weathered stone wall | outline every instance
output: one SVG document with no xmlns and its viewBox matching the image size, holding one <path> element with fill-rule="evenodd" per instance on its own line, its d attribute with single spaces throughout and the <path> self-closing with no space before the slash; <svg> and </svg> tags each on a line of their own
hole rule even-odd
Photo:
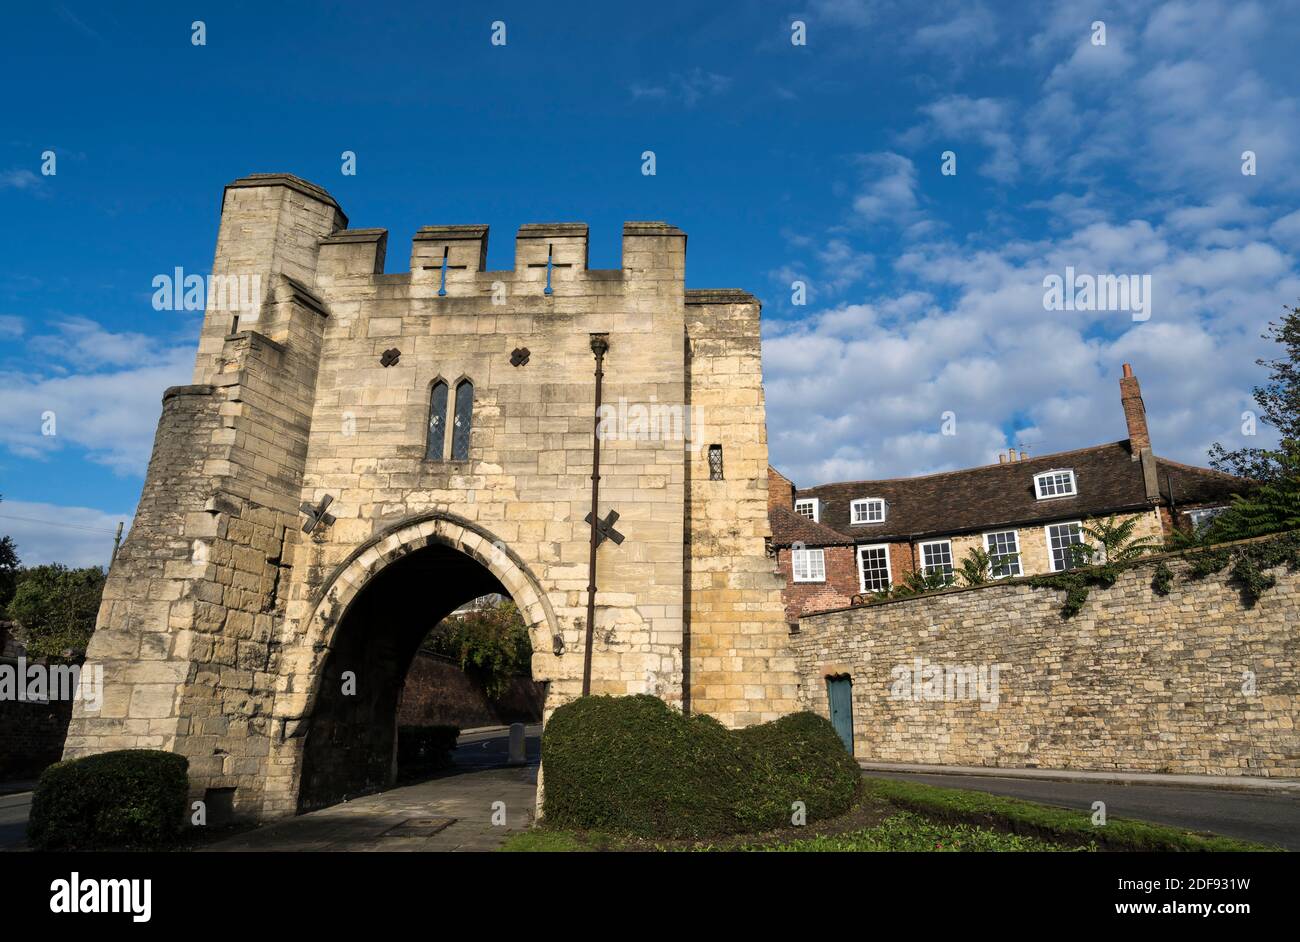
<svg viewBox="0 0 1300 942">
<path fill-rule="evenodd" d="M 740 726 L 769 721 L 798 709 L 798 676 L 786 642 L 788 631 L 782 604 L 783 583 L 764 547 L 771 534 L 768 516 L 768 454 L 762 381 L 758 304 L 747 293 L 732 291 L 693 291 L 686 294 L 690 404 L 702 427 L 693 431 L 693 447 L 689 451 L 689 627 L 691 708 L 714 716 L 727 725 Z M 721 446 L 721 478 L 710 474 L 709 445 Z"/>
<path fill-rule="evenodd" d="M 803 617 L 799 634 L 792 637 L 810 707 L 828 716 L 826 677 L 847 675 L 851 678 L 856 757 L 879 761 L 1003 767 L 1277 776 L 1300 776 L 1300 631 L 1300 575 L 1283 568 L 1271 571 L 1278 583 L 1249 608 L 1226 571 L 1190 581 L 1184 559 L 1167 558 L 1175 577 L 1169 595 L 1161 596 L 1152 589 L 1155 558 L 1123 572 L 1112 588 L 1093 587 L 1082 611 L 1067 620 L 1061 616 L 1062 591 L 1032 587 L 1023 579 Z M 983 688 L 978 675 L 955 673 L 953 669 L 986 669 Z M 944 669 L 944 682 L 932 687 L 935 668 Z M 991 668 L 999 667 L 994 698 Z M 1253 676 L 1254 692 L 1242 692 Z"/>
</svg>

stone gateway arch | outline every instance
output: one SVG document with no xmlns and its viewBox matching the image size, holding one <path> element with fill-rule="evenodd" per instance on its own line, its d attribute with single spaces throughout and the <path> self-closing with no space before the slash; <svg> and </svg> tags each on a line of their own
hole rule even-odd
<svg viewBox="0 0 1300 942">
<path fill-rule="evenodd" d="M 209 289 L 192 385 L 168 389 L 135 522 L 111 569 L 87 660 L 105 667 L 105 697 L 97 713 L 77 705 L 66 742 L 67 758 L 118 748 L 156 748 L 187 755 L 194 798 L 221 794 L 240 815 L 268 820 L 381 783 L 392 767 L 396 695 L 422 633 L 463 602 L 490 591 L 508 592 L 525 616 L 533 641 L 533 676 L 546 684 L 546 714 L 582 692 L 588 636 L 592 693 L 647 693 L 738 727 L 798 710 L 799 686 L 781 603 L 781 581 L 767 555 L 767 456 L 757 300 L 743 291 L 684 289 L 686 234 L 662 222 L 624 224 L 620 270 L 589 270 L 585 224 L 524 225 L 517 233 L 514 270 L 485 272 L 486 226 L 432 226 L 417 231 L 407 272 L 385 274 L 386 230 L 349 228 L 343 210 L 325 190 L 288 174 L 241 178 L 225 188 L 214 265 Z M 591 525 L 595 420 L 600 419 L 598 528 Z M 597 344 L 605 345 L 601 412 L 595 412 Z M 587 623 L 592 545 L 597 570 L 593 625 Z"/>
</svg>

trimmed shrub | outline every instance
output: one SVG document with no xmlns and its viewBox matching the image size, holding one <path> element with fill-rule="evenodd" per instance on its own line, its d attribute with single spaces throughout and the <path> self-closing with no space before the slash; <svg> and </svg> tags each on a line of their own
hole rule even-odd
<svg viewBox="0 0 1300 942">
<path fill-rule="evenodd" d="M 405 777 L 439 771 L 452 765 L 452 752 L 456 747 L 460 731 L 459 727 L 454 725 L 429 725 L 425 726 L 402 726 L 398 728 L 397 758 L 399 775 Z"/>
<path fill-rule="evenodd" d="M 849 809 L 859 789 L 861 771 L 832 725 L 827 719 L 811 712 L 799 712 L 768 723 L 744 728 L 733 733 L 751 746 L 764 766 L 770 799 L 777 806 L 770 813 L 789 822 L 793 801 L 804 801 L 809 821 L 833 817 Z"/>
<path fill-rule="evenodd" d="M 556 710 L 546 727 L 543 741 L 544 815 L 547 826 L 607 831 L 651 838 L 696 839 L 739 833 L 753 833 L 790 825 L 793 801 L 804 801 L 809 820 L 840 814 L 850 807 L 859 787 L 860 772 L 827 720 L 807 712 L 741 731 L 729 731 L 714 719 L 703 715 L 683 716 L 652 695 L 626 697 L 583 697 Z"/>
<path fill-rule="evenodd" d="M 153 750 L 119 750 L 56 763 L 42 773 L 34 791 L 27 832 L 29 845 L 37 850 L 116 848 L 161 848 L 170 845 L 179 836 L 187 811 L 188 759 L 177 754 Z"/>
</svg>

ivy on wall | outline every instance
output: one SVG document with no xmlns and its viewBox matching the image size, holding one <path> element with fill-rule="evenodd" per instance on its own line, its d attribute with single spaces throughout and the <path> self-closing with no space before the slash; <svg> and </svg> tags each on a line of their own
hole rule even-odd
<svg viewBox="0 0 1300 942">
<path fill-rule="evenodd" d="M 1265 571 L 1286 564 L 1292 571 L 1300 569 L 1300 532 L 1292 531 L 1270 539 L 1233 546 L 1224 546 L 1188 553 L 1184 557 L 1189 563 L 1187 580 L 1200 580 L 1231 566 L 1229 582 L 1240 589 L 1246 606 L 1253 606 L 1264 593 L 1276 585 L 1276 577 Z M 1112 563 L 1031 577 L 1027 582 L 1032 587 L 1053 589 L 1067 593 L 1061 611 L 1062 617 L 1068 618 L 1078 613 L 1086 602 L 1092 587 L 1110 588 L 1122 571 L 1141 564 L 1141 558 L 1120 563 Z M 1152 582 L 1152 590 L 1162 597 L 1170 592 L 1175 577 L 1165 561 L 1161 560 L 1154 571 Z"/>
</svg>

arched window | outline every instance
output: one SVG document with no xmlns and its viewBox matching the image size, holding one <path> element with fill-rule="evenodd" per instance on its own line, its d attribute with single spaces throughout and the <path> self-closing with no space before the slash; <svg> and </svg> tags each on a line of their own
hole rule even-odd
<svg viewBox="0 0 1300 942">
<path fill-rule="evenodd" d="M 470 434 L 472 419 L 473 395 L 473 383 L 467 379 L 461 381 L 456 388 L 454 421 L 452 435 L 452 461 L 463 461 L 469 459 Z"/>
<path fill-rule="evenodd" d="M 445 453 L 445 429 L 448 401 L 448 384 L 440 379 L 431 387 L 426 454 L 426 460 L 443 461 Z"/>
</svg>

